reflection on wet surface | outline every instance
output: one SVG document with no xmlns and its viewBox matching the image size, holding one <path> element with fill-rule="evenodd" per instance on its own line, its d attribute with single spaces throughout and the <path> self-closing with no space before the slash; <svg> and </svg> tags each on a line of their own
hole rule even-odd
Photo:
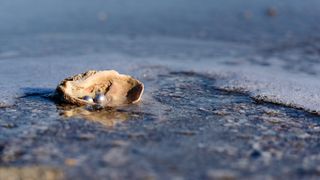
<svg viewBox="0 0 320 180">
<path fill-rule="evenodd" d="M 66 118 L 78 118 L 87 120 L 100 123 L 107 127 L 111 127 L 117 124 L 118 123 L 125 121 L 130 118 L 130 113 L 128 112 L 118 110 L 114 108 L 106 108 L 96 109 L 92 107 L 77 107 L 71 106 L 65 105 L 67 106 L 62 106 L 57 108 L 61 111 L 61 115 Z"/>
</svg>

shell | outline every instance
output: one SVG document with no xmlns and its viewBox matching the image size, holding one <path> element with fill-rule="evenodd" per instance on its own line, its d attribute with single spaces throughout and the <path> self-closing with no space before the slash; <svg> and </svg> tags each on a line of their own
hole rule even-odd
<svg viewBox="0 0 320 180">
<path fill-rule="evenodd" d="M 63 102 L 79 106 L 88 105 L 93 105 L 97 103 L 87 101 L 83 99 L 85 96 L 89 96 L 93 98 L 98 94 L 103 94 L 107 100 L 101 105 L 108 107 L 113 107 L 120 106 L 133 103 L 137 103 L 140 100 L 144 90 L 144 85 L 139 81 L 130 76 L 120 74 L 114 70 L 110 70 L 100 71 L 91 70 L 84 73 L 73 76 L 65 79 L 57 86 L 55 96 L 57 99 Z"/>
</svg>

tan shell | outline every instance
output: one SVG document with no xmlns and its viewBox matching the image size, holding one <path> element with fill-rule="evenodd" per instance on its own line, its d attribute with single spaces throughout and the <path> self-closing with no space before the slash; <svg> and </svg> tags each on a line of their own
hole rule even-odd
<svg viewBox="0 0 320 180">
<path fill-rule="evenodd" d="M 144 89 L 144 85 L 139 81 L 130 76 L 120 74 L 114 70 L 96 71 L 92 70 L 84 73 L 80 74 L 64 79 L 58 86 L 56 90 L 56 96 L 64 102 L 80 106 L 90 104 L 94 105 L 96 103 L 91 103 L 88 101 L 83 100 L 83 96 L 89 96 L 93 98 L 96 94 L 98 92 L 105 95 L 108 100 L 102 105 L 112 107 L 124 105 L 138 102 L 141 98 Z"/>
</svg>

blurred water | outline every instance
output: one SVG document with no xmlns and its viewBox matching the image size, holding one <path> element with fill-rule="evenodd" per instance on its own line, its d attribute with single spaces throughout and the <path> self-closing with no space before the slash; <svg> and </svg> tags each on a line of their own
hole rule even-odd
<svg viewBox="0 0 320 180">
<path fill-rule="evenodd" d="M 174 37 L 211 39 L 243 40 L 256 42 L 259 39 L 267 39 L 271 36 L 273 41 L 278 38 L 300 38 L 310 36 L 318 36 L 319 26 L 318 20 L 320 17 L 320 2 L 316 0 L 301 1 L 297 0 L 266 0 L 262 1 L 246 0 L 239 1 L 235 0 L 218 1 L 206 0 L 195 1 L 191 0 L 165 0 L 161 1 L 151 0 L 139 0 L 135 1 L 125 0 L 71 0 L 67 1 L 59 0 L 32 0 L 26 1 L 20 0 L 0 1 L 0 31 L 3 36 L 3 34 L 56 33 L 76 33 L 81 32 L 92 33 L 136 35 L 144 36 L 149 35 L 157 35 Z"/>
</svg>

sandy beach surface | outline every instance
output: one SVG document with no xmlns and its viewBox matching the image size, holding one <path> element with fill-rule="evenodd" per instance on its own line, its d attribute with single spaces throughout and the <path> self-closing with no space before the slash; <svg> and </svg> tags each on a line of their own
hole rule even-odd
<svg viewBox="0 0 320 180">
<path fill-rule="evenodd" d="M 265 1 L 258 3 L 246 1 L 242 3 L 231 0 L 221 3 L 204 0 L 203 4 L 189 0 L 180 0 L 156 2 L 143 0 L 139 3 L 128 1 L 93 1 L 89 3 L 85 1 L 31 1 L 27 3 L 19 0 L 0 2 L 0 179 L 192 179 L 317 179 L 320 174 L 320 160 L 319 147 L 320 121 L 320 42 L 319 29 L 320 5 L 318 1 L 312 0 L 308 3 L 297 1 Z M 114 69 L 122 73 L 131 75 L 143 82 L 145 86 L 145 92 L 139 104 L 104 110 L 95 111 L 89 108 L 55 103 L 50 97 L 59 82 L 66 77 L 92 69 L 100 70 Z"/>
</svg>

